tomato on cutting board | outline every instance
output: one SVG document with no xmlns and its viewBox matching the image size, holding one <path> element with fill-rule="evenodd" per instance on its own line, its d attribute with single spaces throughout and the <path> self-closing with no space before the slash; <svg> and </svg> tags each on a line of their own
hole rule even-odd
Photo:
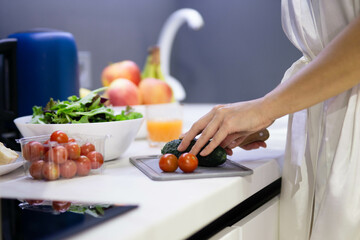
<svg viewBox="0 0 360 240">
<path fill-rule="evenodd" d="M 159 165 L 160 169 L 164 171 L 165 172 L 175 172 L 178 167 L 178 160 L 176 156 L 172 154 L 166 154 L 162 155 L 159 161 Z"/>
<path fill-rule="evenodd" d="M 184 153 L 182 154 L 181 154 L 178 160 L 178 164 L 180 169 L 184 172 L 186 173 L 190 173 L 194 171 L 198 166 L 198 160 L 196 156 L 190 153 Z"/>
</svg>

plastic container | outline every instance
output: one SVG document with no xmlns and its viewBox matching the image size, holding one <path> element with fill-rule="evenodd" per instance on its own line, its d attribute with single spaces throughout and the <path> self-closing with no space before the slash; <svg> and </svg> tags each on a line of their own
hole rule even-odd
<svg viewBox="0 0 360 240">
<path fill-rule="evenodd" d="M 101 137 L 85 135 L 78 135 L 68 136 L 69 139 L 67 143 L 59 143 L 56 141 L 50 141 L 50 135 L 39 136 L 22 138 L 17 140 L 21 145 L 21 150 L 23 158 L 26 160 L 24 167 L 26 175 L 37 180 L 46 180 L 48 181 L 62 179 L 70 179 L 75 177 L 86 176 L 94 174 L 101 174 L 103 169 L 104 157 L 104 146 L 106 137 Z"/>
</svg>

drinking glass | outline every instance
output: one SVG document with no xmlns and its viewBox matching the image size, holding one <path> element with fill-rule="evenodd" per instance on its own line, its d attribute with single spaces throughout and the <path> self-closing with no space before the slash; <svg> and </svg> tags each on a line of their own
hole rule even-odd
<svg viewBox="0 0 360 240">
<path fill-rule="evenodd" d="M 154 104 L 146 106 L 146 116 L 147 136 L 149 143 L 150 147 L 162 147 L 168 142 L 175 139 L 178 139 L 182 132 L 183 124 L 183 106 L 177 102 L 172 103 L 164 104 Z"/>
</svg>

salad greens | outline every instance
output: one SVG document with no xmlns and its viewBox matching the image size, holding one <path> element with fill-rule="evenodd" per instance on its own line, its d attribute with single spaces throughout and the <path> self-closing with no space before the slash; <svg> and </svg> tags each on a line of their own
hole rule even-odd
<svg viewBox="0 0 360 240">
<path fill-rule="evenodd" d="M 100 217 L 104 216 L 105 212 L 106 209 L 111 208 L 111 205 L 107 204 L 104 204 L 102 205 L 87 206 L 85 205 L 83 206 L 71 205 L 68 211 L 71 212 L 81 214 L 88 214 L 94 217 Z"/>
<path fill-rule="evenodd" d="M 55 101 L 51 98 L 44 108 L 39 106 L 33 106 L 33 114 L 30 123 L 37 124 L 55 124 L 78 123 L 90 123 L 101 122 L 118 121 L 134 119 L 143 117 L 141 113 L 134 112 L 132 108 L 128 106 L 121 113 L 116 115 L 113 109 L 107 107 L 103 104 L 101 96 L 97 94 L 103 91 L 108 87 L 105 87 L 94 90 L 84 97 L 80 98 L 76 96 L 71 96 L 65 101 Z"/>
</svg>

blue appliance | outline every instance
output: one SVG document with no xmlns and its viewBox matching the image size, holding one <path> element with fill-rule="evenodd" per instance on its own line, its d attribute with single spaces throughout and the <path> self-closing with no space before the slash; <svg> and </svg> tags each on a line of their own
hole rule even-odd
<svg viewBox="0 0 360 240">
<path fill-rule="evenodd" d="M 12 34 L 8 38 L 0 40 L 0 141 L 12 149 L 19 150 L 15 139 L 21 137 L 13 121 L 17 117 L 32 114 L 32 108 L 34 105 L 41 106 L 45 106 L 49 99 L 60 100 L 66 100 L 68 96 L 75 95 L 79 95 L 78 64 L 77 50 L 74 38 L 70 33 L 61 31 L 45 29 L 35 29 L 35 30 L 20 32 Z"/>
<path fill-rule="evenodd" d="M 36 29 L 34 30 L 14 33 L 7 37 L 17 39 L 16 56 L 17 92 L 17 116 L 32 115 L 32 107 L 35 105 L 44 107 L 51 97 L 55 100 L 65 100 L 72 95 L 79 95 L 78 67 L 77 48 L 73 35 L 71 33 L 48 29 Z"/>
</svg>

